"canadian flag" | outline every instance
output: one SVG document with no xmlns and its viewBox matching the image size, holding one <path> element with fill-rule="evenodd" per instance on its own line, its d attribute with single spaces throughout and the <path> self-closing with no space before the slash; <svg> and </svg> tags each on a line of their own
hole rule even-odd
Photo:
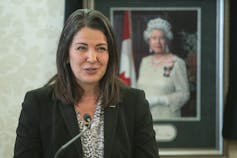
<svg viewBox="0 0 237 158">
<path fill-rule="evenodd" d="M 128 11 L 124 11 L 123 28 L 123 39 L 121 47 L 120 67 L 120 71 L 119 76 L 122 81 L 124 81 L 124 83 L 131 87 L 136 87 L 136 76 L 134 62 L 133 54 L 132 49 L 131 32 L 130 17 L 130 12 Z"/>
</svg>

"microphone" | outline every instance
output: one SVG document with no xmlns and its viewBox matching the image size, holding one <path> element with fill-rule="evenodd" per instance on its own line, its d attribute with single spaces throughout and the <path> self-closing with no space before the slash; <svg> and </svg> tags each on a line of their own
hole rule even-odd
<svg viewBox="0 0 237 158">
<path fill-rule="evenodd" d="M 88 128 L 88 125 L 90 129 L 91 124 L 91 120 L 92 122 L 91 117 L 90 115 L 86 113 L 87 114 L 84 114 L 83 118 L 85 122 L 85 124 Z"/>
<path fill-rule="evenodd" d="M 59 148 L 54 156 L 54 158 L 58 158 L 58 157 L 64 150 L 78 139 L 89 129 L 90 129 L 92 122 L 91 116 L 90 115 L 86 113 L 86 114 L 83 115 L 83 118 L 85 122 L 86 128 L 85 128 L 78 134 L 66 143 Z"/>
</svg>

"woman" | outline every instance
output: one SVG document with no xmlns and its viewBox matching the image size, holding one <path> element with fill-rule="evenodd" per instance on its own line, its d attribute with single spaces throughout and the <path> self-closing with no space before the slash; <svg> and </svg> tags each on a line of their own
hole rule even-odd
<svg viewBox="0 0 237 158">
<path fill-rule="evenodd" d="M 67 158 L 152 158 L 158 158 L 158 149 L 153 128 L 152 119 L 148 103 L 144 96 L 144 92 L 139 90 L 129 88 L 122 85 L 117 76 L 118 72 L 118 55 L 115 38 L 110 24 L 107 18 L 98 11 L 86 9 L 79 9 L 73 13 L 66 22 L 61 35 L 58 47 L 56 60 L 57 64 L 57 73 L 45 87 L 34 90 L 27 93 L 24 100 L 17 130 L 17 135 L 14 153 L 14 158 L 32 157 L 37 158 L 52 158 L 60 147 L 82 131 L 86 125 L 83 119 L 84 114 L 89 114 L 92 119 L 91 128 L 86 131 L 74 144 L 66 148 L 59 156 Z"/>
<path fill-rule="evenodd" d="M 157 18 L 150 20 L 144 33 L 144 39 L 148 44 L 152 53 L 152 55 L 143 58 L 140 67 L 138 83 L 138 87 L 144 90 L 150 105 L 152 116 L 154 120 L 163 119 L 172 119 L 181 117 L 181 107 L 188 101 L 189 97 L 189 86 L 188 82 L 185 62 L 180 58 L 169 51 L 169 45 L 172 39 L 173 39 L 173 35 L 171 31 L 171 27 L 169 22 L 161 18 Z"/>
</svg>

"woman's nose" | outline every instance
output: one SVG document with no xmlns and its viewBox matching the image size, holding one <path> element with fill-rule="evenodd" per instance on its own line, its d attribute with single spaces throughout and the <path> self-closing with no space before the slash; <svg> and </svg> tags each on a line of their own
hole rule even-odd
<svg viewBox="0 0 237 158">
<path fill-rule="evenodd" d="M 159 43 L 161 42 L 161 39 L 160 38 L 156 38 L 156 42 Z"/>
<path fill-rule="evenodd" d="M 87 56 L 87 61 L 90 62 L 95 62 L 97 59 L 97 55 L 95 50 L 91 49 L 89 51 L 88 49 Z"/>
</svg>

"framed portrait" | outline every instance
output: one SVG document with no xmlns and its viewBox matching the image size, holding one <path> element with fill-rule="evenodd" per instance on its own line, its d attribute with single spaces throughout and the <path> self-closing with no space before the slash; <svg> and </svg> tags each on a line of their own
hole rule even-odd
<svg viewBox="0 0 237 158">
<path fill-rule="evenodd" d="M 110 19 L 114 29 L 117 40 L 118 50 L 121 56 L 123 51 L 122 45 L 124 38 L 124 18 L 127 13 L 130 21 L 129 26 L 132 57 L 128 60 L 134 65 L 135 77 L 135 87 L 143 89 L 139 86 L 139 78 L 142 76 L 141 69 L 144 59 L 153 55 L 151 47 L 144 36 L 145 32 L 150 21 L 160 19 L 164 22 L 168 22 L 172 33 L 172 40 L 169 41 L 169 51 L 177 57 L 176 64 L 180 60 L 184 65 L 188 88 L 188 96 L 185 101 L 174 100 L 175 103 L 180 102 L 179 108 L 173 110 L 178 113 L 174 115 L 165 115 L 165 112 L 158 110 L 157 114 L 151 110 L 153 117 L 154 128 L 156 132 L 156 138 L 159 148 L 160 156 L 171 157 L 175 156 L 198 157 L 219 157 L 224 155 L 224 145 L 221 132 L 222 128 L 223 110 L 223 71 L 224 31 L 223 20 L 224 22 L 224 0 L 151 0 L 147 2 L 144 0 L 133 0 L 129 1 L 125 0 L 115 1 L 104 0 L 103 2 L 99 1 L 90 1 L 94 8 L 101 11 Z M 160 79 L 154 80 L 155 76 L 155 71 L 149 75 L 145 75 L 150 81 L 155 88 L 157 82 L 164 82 Z M 153 94 L 145 91 L 148 98 Z M 174 80 L 178 80 L 185 75 L 181 75 Z M 163 75 L 165 75 L 166 69 L 162 68 Z M 150 67 L 146 67 L 146 71 L 150 71 Z M 161 93 L 154 90 L 158 96 Z M 174 71 L 172 66 L 170 71 Z"/>
</svg>

